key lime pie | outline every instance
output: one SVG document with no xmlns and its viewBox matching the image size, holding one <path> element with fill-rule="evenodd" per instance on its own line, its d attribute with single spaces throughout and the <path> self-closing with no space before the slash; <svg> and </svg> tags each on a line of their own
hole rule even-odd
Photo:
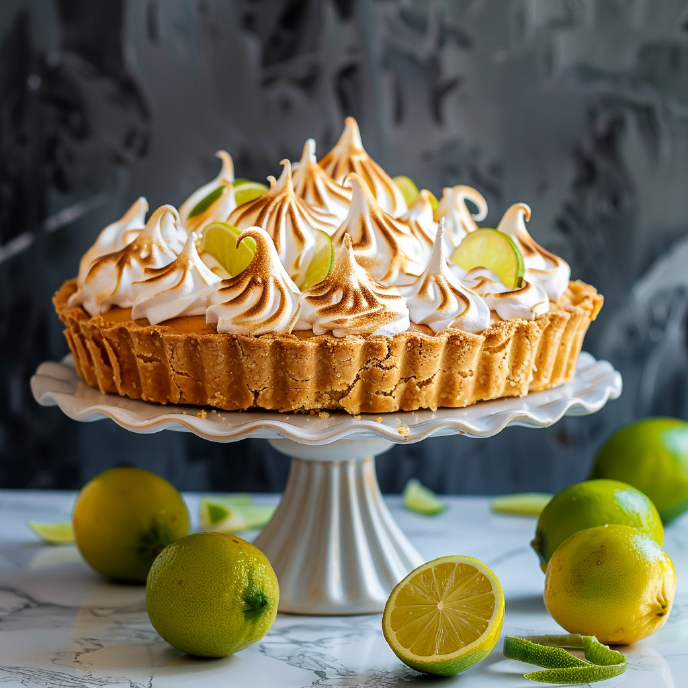
<svg viewBox="0 0 688 688">
<path fill-rule="evenodd" d="M 299 164 L 283 160 L 280 178 L 269 177 L 269 186 L 235 178 L 231 156 L 218 152 L 223 165 L 218 177 L 194 193 L 178 210 L 167 204 L 148 215 L 147 201 L 140 197 L 121 219 L 105 228 L 81 260 L 77 277 L 66 282 L 53 298 L 79 373 L 84 382 L 103 391 L 152 402 L 203 405 L 231 411 L 257 408 L 290 411 L 338 409 L 354 414 L 465 406 L 481 401 L 551 388 L 571 378 L 586 330 L 604 301 L 592 286 L 571 280 L 568 263 L 536 244 L 525 227 L 531 211 L 523 202 L 510 207 L 496 229 L 478 226 L 488 212 L 482 194 L 467 186 L 446 187 L 439 203 L 428 190 L 417 191 L 410 179 L 398 184 L 364 151 L 356 121 L 349 117 L 337 145 L 318 162 L 313 139 L 306 142 Z"/>
</svg>

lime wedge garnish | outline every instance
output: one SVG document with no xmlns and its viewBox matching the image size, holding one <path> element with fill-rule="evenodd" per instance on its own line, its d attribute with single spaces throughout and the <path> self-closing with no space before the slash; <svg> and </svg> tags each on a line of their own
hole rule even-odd
<svg viewBox="0 0 688 688">
<path fill-rule="evenodd" d="M 234 181 L 235 197 L 236 205 L 239 206 L 254 200 L 264 194 L 268 189 L 267 185 L 249 180 L 240 179 Z"/>
<path fill-rule="evenodd" d="M 211 192 L 197 203 L 191 210 L 188 215 L 189 219 L 194 217 L 204 212 L 220 197 L 227 188 L 226 186 L 220 186 Z"/>
<path fill-rule="evenodd" d="M 393 178 L 393 180 L 402 193 L 403 196 L 409 208 L 419 196 L 419 191 L 417 185 L 407 176 L 398 176 Z"/>
<path fill-rule="evenodd" d="M 237 239 L 242 231 L 226 222 L 214 222 L 204 230 L 202 251 L 209 254 L 218 261 L 231 277 L 238 275 L 247 267 L 253 258 L 256 247 L 255 240 L 250 237 L 245 238 L 237 248 L 236 243 Z"/>
<path fill-rule="evenodd" d="M 52 544 L 67 544 L 75 542 L 74 532 L 71 521 L 52 523 L 41 522 L 30 520 L 28 522 L 29 527 L 44 541 Z"/>
<path fill-rule="evenodd" d="M 302 279 L 297 285 L 300 290 L 304 291 L 326 279 L 331 273 L 334 266 L 334 250 L 331 239 L 324 231 L 318 230 L 316 236 L 316 242 L 314 254 Z"/>
<path fill-rule="evenodd" d="M 250 495 L 238 495 L 234 497 L 205 497 L 201 499 L 200 514 L 201 529 L 217 532 L 229 533 L 261 528 L 269 522 L 277 506 L 254 505 L 250 503 Z"/>
<path fill-rule="evenodd" d="M 599 642 L 594 636 L 583 636 L 575 634 L 552 636 L 505 637 L 503 652 L 505 657 L 546 668 L 544 670 L 525 674 L 524 678 L 537 682 L 557 684 L 581 684 L 601 681 L 624 673 L 627 665 L 626 657 Z M 585 660 L 577 657 L 566 650 L 584 651 Z"/>
<path fill-rule="evenodd" d="M 426 515 L 436 515 L 444 511 L 447 507 L 430 489 L 422 485 L 420 481 L 412 478 L 407 483 L 403 492 L 403 499 L 405 507 L 414 512 Z"/>
<path fill-rule="evenodd" d="M 520 288 L 525 271 L 525 266 L 523 256 L 517 245 L 507 234 L 492 228 L 480 228 L 469 233 L 451 255 L 451 260 L 467 271 L 477 267 L 487 268 L 497 275 L 508 289 L 512 290 Z"/>
<path fill-rule="evenodd" d="M 539 516 L 542 511 L 552 498 L 553 494 L 539 493 L 521 493 L 519 494 L 506 495 L 493 498 L 490 502 L 490 507 L 492 511 L 496 513 L 526 516 Z"/>
<path fill-rule="evenodd" d="M 437 198 L 431 191 L 427 190 L 426 190 L 428 195 L 433 213 L 436 211 L 439 205 L 439 202 Z"/>
</svg>

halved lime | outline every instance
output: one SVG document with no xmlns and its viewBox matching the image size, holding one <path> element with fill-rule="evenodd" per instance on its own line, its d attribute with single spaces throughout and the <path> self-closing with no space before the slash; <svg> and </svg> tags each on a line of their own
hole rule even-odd
<svg viewBox="0 0 688 688">
<path fill-rule="evenodd" d="M 270 188 L 264 184 L 258 182 L 254 182 L 249 180 L 240 179 L 234 181 L 235 197 L 236 205 L 240 206 L 253 200 L 261 196 Z"/>
<path fill-rule="evenodd" d="M 447 507 L 431 490 L 423 485 L 419 480 L 412 478 L 407 483 L 403 492 L 403 499 L 405 507 L 414 512 L 426 515 L 436 515 L 444 511 Z"/>
<path fill-rule="evenodd" d="M 496 513 L 525 516 L 539 516 L 542 511 L 552 498 L 553 494 L 539 493 L 521 493 L 519 494 L 505 495 L 493 498 L 490 502 L 490 507 L 492 511 Z"/>
<path fill-rule="evenodd" d="M 225 191 L 228 187 L 223 185 L 215 189 L 199 201 L 191 210 L 188 215 L 189 220 L 190 219 L 206 211 Z"/>
<path fill-rule="evenodd" d="M 409 208 L 419 196 L 419 191 L 417 185 L 407 176 L 395 176 L 393 180 L 402 193 L 403 196 Z"/>
<path fill-rule="evenodd" d="M 296 284 L 302 292 L 326 279 L 331 274 L 334 264 L 335 254 L 331 239 L 324 231 L 318 230 L 316 236 L 316 244 L 314 254 L 302 279 Z"/>
<path fill-rule="evenodd" d="M 247 267 L 253 258 L 256 248 L 255 240 L 250 237 L 245 238 L 237 248 L 236 242 L 241 232 L 237 227 L 224 222 L 214 222 L 204 230 L 202 251 L 209 254 L 218 261 L 231 277 L 238 275 Z"/>
<path fill-rule="evenodd" d="M 59 522 L 53 523 L 28 520 L 29 527 L 44 541 L 53 544 L 69 544 L 75 542 L 74 533 L 71 521 Z"/>
<path fill-rule="evenodd" d="M 250 495 L 238 495 L 234 497 L 223 498 L 219 497 L 204 497 L 201 501 L 200 513 L 201 527 L 205 530 L 224 533 L 229 533 L 261 528 L 269 522 L 276 510 L 276 506 L 268 505 L 257 505 L 250 503 Z M 248 497 L 248 504 L 244 499 Z"/>
<path fill-rule="evenodd" d="M 520 288 L 525 271 L 525 266 L 522 253 L 514 241 L 506 234 L 498 230 L 490 228 L 480 228 L 469 233 L 451 255 L 451 260 L 467 271 L 477 267 L 487 268 L 497 275 L 508 289 L 512 290 Z"/>
</svg>

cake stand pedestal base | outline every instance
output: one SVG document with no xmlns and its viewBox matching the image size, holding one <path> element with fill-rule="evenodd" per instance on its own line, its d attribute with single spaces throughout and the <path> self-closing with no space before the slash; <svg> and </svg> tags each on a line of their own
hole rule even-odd
<svg viewBox="0 0 688 688">
<path fill-rule="evenodd" d="M 376 477 L 374 457 L 392 447 L 392 443 L 382 438 L 340 440 L 324 446 L 298 444 L 286 439 L 269 440 L 272 446 L 291 457 L 290 474 L 281 503 L 271 521 L 255 541 L 256 546 L 265 553 L 276 572 L 280 587 L 279 612 L 324 615 L 361 614 L 382 612 L 391 590 L 406 574 L 421 564 L 423 560 L 395 523 L 382 497 Z"/>
</svg>

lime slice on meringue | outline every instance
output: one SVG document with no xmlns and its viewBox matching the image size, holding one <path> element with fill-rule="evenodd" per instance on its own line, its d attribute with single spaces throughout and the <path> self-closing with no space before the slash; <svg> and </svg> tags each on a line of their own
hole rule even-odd
<svg viewBox="0 0 688 688">
<path fill-rule="evenodd" d="M 416 184 L 407 176 L 395 176 L 393 180 L 402 193 L 403 196 L 409 208 L 419 196 L 419 190 Z"/>
<path fill-rule="evenodd" d="M 237 207 L 256 199 L 263 195 L 269 188 L 264 184 L 244 179 L 236 179 L 233 184 L 235 192 L 235 200 Z"/>
<path fill-rule="evenodd" d="M 188 215 L 189 219 L 201 214 L 207 210 L 223 193 L 228 188 L 224 186 L 219 186 L 199 201 L 191 210 Z"/>
<path fill-rule="evenodd" d="M 206 228 L 203 235 L 203 243 L 201 251 L 207 253 L 217 260 L 230 276 L 234 277 L 242 272 L 249 264 L 253 258 L 256 247 L 254 239 L 246 237 L 237 248 L 236 243 L 241 231 L 234 226 L 224 222 L 214 222 Z"/>
<path fill-rule="evenodd" d="M 517 245 L 507 234 L 492 228 L 480 228 L 469 233 L 451 255 L 450 260 L 467 271 L 479 267 L 486 268 L 496 274 L 509 290 L 520 289 L 525 271 L 525 266 L 523 256 Z"/>
<path fill-rule="evenodd" d="M 28 525 L 43 541 L 53 544 L 67 544 L 75 542 L 74 532 L 71 521 L 52 523 L 29 520 Z"/>
<path fill-rule="evenodd" d="M 437 209 L 439 205 L 439 202 L 437 198 L 431 191 L 427 190 L 425 191 L 427 191 L 431 207 L 434 213 Z"/>
<path fill-rule="evenodd" d="M 296 284 L 302 292 L 324 280 L 330 275 L 334 266 L 335 254 L 331 239 L 324 231 L 318 230 L 316 236 L 316 244 L 314 254 L 302 279 Z"/>
</svg>

